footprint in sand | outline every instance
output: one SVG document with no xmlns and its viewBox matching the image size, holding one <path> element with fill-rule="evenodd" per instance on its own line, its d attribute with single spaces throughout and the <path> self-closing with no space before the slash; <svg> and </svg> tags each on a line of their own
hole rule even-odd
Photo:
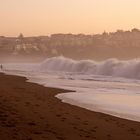
<svg viewBox="0 0 140 140">
<path fill-rule="evenodd" d="M 43 133 L 41 132 L 40 132 L 36 131 L 38 132 L 32 132 L 37 135 L 41 135 Z"/>
<path fill-rule="evenodd" d="M 95 133 L 96 131 L 96 129 L 91 129 L 90 131 Z"/>
<path fill-rule="evenodd" d="M 88 125 L 88 122 L 83 122 L 84 125 Z"/>
<path fill-rule="evenodd" d="M 55 137 L 60 140 L 65 140 L 61 137 Z"/>
<path fill-rule="evenodd" d="M 35 104 L 36 108 L 37 107 L 41 106 L 39 104 Z"/>
<path fill-rule="evenodd" d="M 25 105 L 28 106 L 32 103 L 29 102 L 25 102 Z"/>
<path fill-rule="evenodd" d="M 67 119 L 63 117 L 62 119 L 61 117 L 61 121 L 65 121 Z"/>
<path fill-rule="evenodd" d="M 75 118 L 78 120 L 80 120 L 80 118 L 78 117 Z"/>
<path fill-rule="evenodd" d="M 15 124 L 9 123 L 4 126 L 8 127 L 16 127 Z"/>
<path fill-rule="evenodd" d="M 27 138 L 27 140 L 32 140 L 32 138 Z"/>
<path fill-rule="evenodd" d="M 45 119 L 43 118 L 45 117 L 40 117 L 41 120 Z"/>
<path fill-rule="evenodd" d="M 28 125 L 34 126 L 37 125 L 33 122 L 29 122 Z"/>
<path fill-rule="evenodd" d="M 111 140 L 112 139 L 110 134 L 107 135 L 108 139 L 109 140 Z"/>
<path fill-rule="evenodd" d="M 56 114 L 56 117 L 61 117 L 61 115 L 60 114 Z"/>
<path fill-rule="evenodd" d="M 132 128 L 128 129 L 128 130 L 131 134 L 135 134 L 136 133 L 136 129 Z"/>
<path fill-rule="evenodd" d="M 87 135 L 88 136 L 84 136 L 87 138 L 91 137 Z"/>
</svg>

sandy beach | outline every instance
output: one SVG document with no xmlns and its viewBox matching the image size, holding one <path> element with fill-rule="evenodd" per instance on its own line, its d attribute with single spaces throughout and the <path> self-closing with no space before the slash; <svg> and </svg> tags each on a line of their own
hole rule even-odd
<svg viewBox="0 0 140 140">
<path fill-rule="evenodd" d="M 61 89 L 48 88 L 32 83 L 28 83 L 26 78 L 22 77 L 12 76 L 0 74 L 0 140 L 125 140 L 123 139 L 130 140 L 140 140 L 140 123 L 119 118 L 108 115 L 101 113 L 94 112 L 64 103 L 54 97 L 57 94 L 63 92 L 68 92 L 68 91 Z"/>
</svg>

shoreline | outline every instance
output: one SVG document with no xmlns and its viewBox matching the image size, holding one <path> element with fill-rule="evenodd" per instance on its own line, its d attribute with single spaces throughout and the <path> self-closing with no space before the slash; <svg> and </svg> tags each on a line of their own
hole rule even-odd
<svg viewBox="0 0 140 140">
<path fill-rule="evenodd" d="M 72 99 L 61 97 L 61 93 L 58 93 L 60 94 L 55 95 L 55 97 L 59 99 L 59 101 L 60 99 L 62 103 L 70 104 L 70 105 L 79 107 L 80 108 L 86 109 L 86 110 L 100 113 L 104 113 L 102 114 L 113 116 L 118 118 L 123 119 L 130 121 L 132 121 L 140 123 L 140 117 L 135 116 L 137 115 L 127 114 L 117 113 L 114 111 L 107 111 L 98 107 L 97 105 L 93 105 L 96 107 L 93 108 L 92 106 L 91 109 L 88 105 L 84 104 L 78 102 L 78 103 Z M 62 93 L 62 94 L 66 94 L 64 93 Z"/>
<path fill-rule="evenodd" d="M 0 73 L 0 132 L 0 136 L 2 140 L 59 140 L 118 140 L 125 140 L 123 139 L 132 140 L 140 140 L 140 123 L 138 122 L 128 120 L 119 118 L 105 114 L 87 110 L 82 108 L 65 103 L 61 102 L 62 101 L 54 96 L 60 93 L 69 92 L 68 90 L 53 88 L 46 87 L 33 83 L 27 81 L 27 78 L 17 76 L 7 75 Z"/>
</svg>

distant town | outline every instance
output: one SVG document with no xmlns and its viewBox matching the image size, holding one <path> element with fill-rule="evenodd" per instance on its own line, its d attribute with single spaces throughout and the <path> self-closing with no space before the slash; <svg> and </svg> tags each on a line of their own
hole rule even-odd
<svg viewBox="0 0 140 140">
<path fill-rule="evenodd" d="M 110 32 L 112 33 L 104 32 L 101 34 L 86 35 L 82 34 L 53 34 L 50 36 L 25 37 L 22 33 L 19 36 L 15 37 L 10 37 L 0 36 L 0 56 L 2 57 L 6 56 L 13 57 L 24 56 L 28 57 L 32 56 L 44 58 L 47 57 L 60 56 L 60 55 L 76 59 L 93 59 L 100 60 L 101 58 L 104 59 L 115 57 L 121 59 L 127 59 L 131 58 L 140 57 L 140 30 L 135 28 L 130 31 L 117 30 L 116 32 Z"/>
</svg>

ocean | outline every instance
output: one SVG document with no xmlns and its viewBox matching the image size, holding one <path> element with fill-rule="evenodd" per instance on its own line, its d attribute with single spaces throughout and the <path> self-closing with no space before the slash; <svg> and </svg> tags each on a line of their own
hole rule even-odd
<svg viewBox="0 0 140 140">
<path fill-rule="evenodd" d="M 29 82 L 33 82 L 48 87 L 61 88 L 71 90 L 73 91 L 68 93 L 62 93 L 55 96 L 58 98 L 63 102 L 78 106 L 92 111 L 101 112 L 122 118 L 138 121 L 140 122 L 140 58 L 136 59 L 124 61 L 118 60 L 114 58 L 106 60 L 99 62 L 92 60 L 74 60 L 62 56 L 58 57 L 48 58 L 46 60 L 40 63 L 21 63 L 3 64 L 3 68 L 2 72 L 9 74 L 23 76 L 27 77 Z"/>
</svg>

